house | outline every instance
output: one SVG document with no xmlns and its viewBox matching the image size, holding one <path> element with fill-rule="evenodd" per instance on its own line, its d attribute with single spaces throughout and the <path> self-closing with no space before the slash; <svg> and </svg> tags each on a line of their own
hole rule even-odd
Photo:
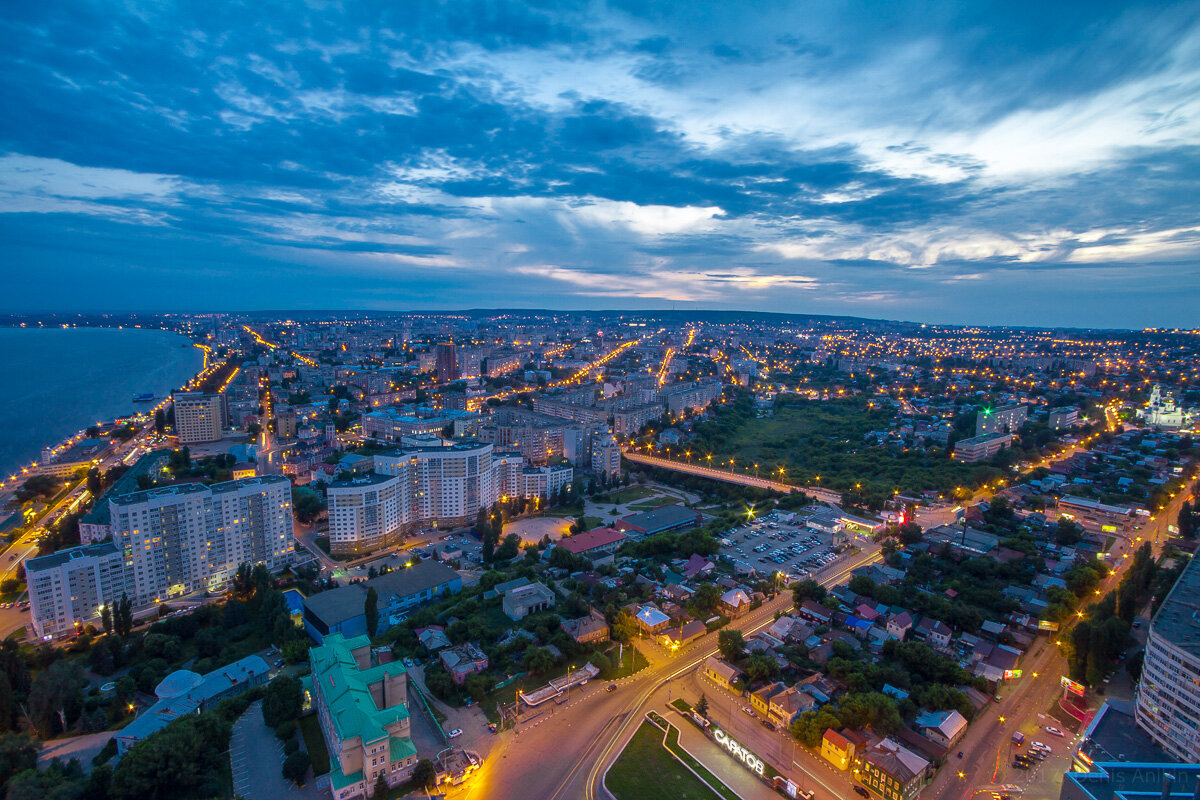
<svg viewBox="0 0 1200 800">
<path fill-rule="evenodd" d="M 821 753 L 822 757 L 839 770 L 847 770 L 855 758 L 855 745 L 842 734 L 829 727 L 822 736 Z"/>
<path fill-rule="evenodd" d="M 797 611 L 799 615 L 820 625 L 827 625 L 831 620 L 831 616 L 828 609 L 813 600 L 809 599 L 804 601 Z"/>
<path fill-rule="evenodd" d="M 727 615 L 732 618 L 738 617 L 750 610 L 752 602 L 748 594 L 742 588 L 738 588 L 725 592 L 720 599 L 720 608 Z"/>
<path fill-rule="evenodd" d="M 669 627 L 662 635 L 664 645 L 673 649 L 680 647 L 704 635 L 707 631 L 705 624 L 697 620 L 693 620 L 678 626 Z"/>
<path fill-rule="evenodd" d="M 555 605 L 555 597 L 553 592 L 541 582 L 536 582 L 509 590 L 504 594 L 502 601 L 502 610 L 508 618 L 515 621 L 522 619 L 530 614 L 545 610 Z"/>
<path fill-rule="evenodd" d="M 773 682 L 752 692 L 750 696 L 751 705 L 753 709 L 766 716 L 768 713 L 771 699 L 776 695 L 781 693 L 787 689 L 786 685 L 780 682 Z"/>
<path fill-rule="evenodd" d="M 888 620 L 886 628 L 888 634 L 899 641 L 903 641 L 913 626 L 913 620 L 911 616 L 906 610 L 890 617 Z"/>
<path fill-rule="evenodd" d="M 706 575 L 712 572 L 715 567 L 714 563 L 710 560 L 697 554 L 693 554 L 688 560 L 683 568 L 683 574 L 685 579 L 692 579 L 700 575 Z"/>
<path fill-rule="evenodd" d="M 556 545 L 573 554 L 584 557 L 595 563 L 600 563 L 611 560 L 614 553 L 627 538 L 626 534 L 611 527 L 600 527 L 561 539 Z"/>
<path fill-rule="evenodd" d="M 936 647 L 943 648 L 949 647 L 952 631 L 944 622 L 937 620 L 932 625 L 929 630 L 926 638 L 928 642 Z"/>
<path fill-rule="evenodd" d="M 646 604 L 640 608 L 634 616 L 640 628 L 649 635 L 656 635 L 663 632 L 670 624 L 670 618 L 653 604 Z"/>
<path fill-rule="evenodd" d="M 778 726 L 789 726 L 799 715 L 816 707 L 816 700 L 809 693 L 791 687 L 771 697 L 767 714 L 769 720 Z"/>
<path fill-rule="evenodd" d="M 734 683 L 743 677 L 743 673 L 736 667 L 721 659 L 711 655 L 705 661 L 703 673 L 706 678 L 721 687 L 740 693 L 734 686 Z"/>
<path fill-rule="evenodd" d="M 942 710 L 944 711 L 924 712 L 918 714 L 915 720 L 915 725 L 920 732 L 932 741 L 946 748 L 950 748 L 963 738 L 967 730 L 968 724 L 965 718 L 956 710 Z"/>
<path fill-rule="evenodd" d="M 441 649 L 438 655 L 443 665 L 449 673 L 455 684 L 462 685 L 470 675 L 479 673 L 487 669 L 489 661 L 485 653 L 476 645 L 470 642 Z"/>
<path fill-rule="evenodd" d="M 603 615 L 593 609 L 589 615 L 583 617 L 562 621 L 562 629 L 577 643 L 601 642 L 609 640 L 609 627 Z"/>
<path fill-rule="evenodd" d="M 451 642 L 445 634 L 443 626 L 430 626 L 418 629 L 414 632 L 418 639 L 425 648 L 432 652 L 442 648 L 450 646 Z"/>
<path fill-rule="evenodd" d="M 887 800 L 910 800 L 918 794 L 924 783 L 924 779 L 929 762 L 890 739 L 886 739 L 867 750 L 861 758 L 858 778 L 861 783 Z"/>
</svg>

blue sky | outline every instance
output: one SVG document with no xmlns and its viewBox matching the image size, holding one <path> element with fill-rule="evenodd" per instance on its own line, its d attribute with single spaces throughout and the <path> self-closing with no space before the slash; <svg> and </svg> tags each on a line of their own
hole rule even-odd
<svg viewBox="0 0 1200 800">
<path fill-rule="evenodd" d="M 6 287 L 0 306 L 12 310 L 175 310 L 297 308 L 453 309 L 471 307 L 629 308 L 732 308 L 969 323 L 1134 327 L 1195 325 L 1200 281 L 1200 5 L 1193 3 L 782 3 L 531 2 L 85 3 L 9 3 L 0 24 L 0 279 Z"/>
</svg>

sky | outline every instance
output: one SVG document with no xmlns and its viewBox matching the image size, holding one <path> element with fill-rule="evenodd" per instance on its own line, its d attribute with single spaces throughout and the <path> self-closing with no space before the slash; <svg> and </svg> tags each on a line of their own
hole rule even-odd
<svg viewBox="0 0 1200 800">
<path fill-rule="evenodd" d="M 0 309 L 8 311 L 537 308 L 574 309 L 714 308 L 863 316 L 928 322 L 1106 327 L 1193 327 L 1200 298 L 1200 3 L 1055 3 L 541 2 L 96 2 L 15 0 L 0 17 Z"/>
</svg>

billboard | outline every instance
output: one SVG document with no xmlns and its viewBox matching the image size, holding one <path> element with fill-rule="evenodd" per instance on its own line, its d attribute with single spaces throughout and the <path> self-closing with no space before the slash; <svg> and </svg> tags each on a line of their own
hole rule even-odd
<svg viewBox="0 0 1200 800">
<path fill-rule="evenodd" d="M 1022 677 L 1022 670 L 1018 669 L 1005 669 L 1004 672 L 1004 679 L 1009 679 L 1018 678 Z"/>
<path fill-rule="evenodd" d="M 1085 687 L 1081 684 L 1068 678 L 1067 676 L 1062 676 L 1061 681 L 1062 688 L 1071 693 L 1081 697 L 1085 695 Z"/>
<path fill-rule="evenodd" d="M 1037 627 L 1039 631 L 1057 631 L 1059 628 L 1059 624 L 1055 622 L 1046 620 L 1039 620 Z"/>
</svg>

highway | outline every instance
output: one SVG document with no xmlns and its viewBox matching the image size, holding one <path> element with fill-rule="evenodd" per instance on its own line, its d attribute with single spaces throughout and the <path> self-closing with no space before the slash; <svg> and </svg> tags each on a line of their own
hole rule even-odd
<svg viewBox="0 0 1200 800">
<path fill-rule="evenodd" d="M 842 501 L 839 493 L 818 487 L 803 487 L 746 474 L 695 464 L 681 462 L 670 459 L 624 450 L 622 456 L 633 462 L 749 487 L 785 493 L 801 491 L 820 500 L 837 504 Z"/>
<path fill-rule="evenodd" d="M 594 681 L 569 704 L 534 716 L 524 711 L 516 731 L 507 731 L 490 740 L 492 746 L 482 766 L 466 784 L 447 791 L 448 800 L 525 800 L 532 797 L 556 800 L 609 797 L 601 787 L 602 776 L 652 707 L 665 712 L 661 702 L 674 687 L 676 692 L 690 684 L 691 676 L 709 655 L 717 654 L 715 631 L 671 654 L 657 644 L 638 643 L 651 665 L 629 679 L 620 680 L 617 692 L 604 692 L 604 681 Z M 791 593 L 786 591 L 731 625 L 748 635 L 773 623 L 776 612 L 791 609 Z M 880 559 L 879 550 L 873 547 L 841 565 L 834 565 L 820 581 L 827 586 L 845 581 L 852 570 Z M 754 780 L 753 787 L 763 787 L 763 797 L 778 796 Z M 790 770 L 802 781 L 806 778 L 797 767 Z M 477 743 L 476 749 L 485 752 L 488 741 Z"/>
</svg>

